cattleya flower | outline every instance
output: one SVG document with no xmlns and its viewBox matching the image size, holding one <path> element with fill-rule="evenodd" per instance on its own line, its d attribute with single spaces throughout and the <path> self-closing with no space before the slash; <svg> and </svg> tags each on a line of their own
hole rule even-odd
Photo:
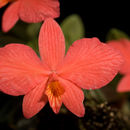
<svg viewBox="0 0 130 130">
<path fill-rule="evenodd" d="M 118 92 L 125 92 L 130 91 L 130 41 L 126 39 L 122 39 L 118 41 L 114 40 L 115 41 L 109 41 L 108 44 L 109 45 L 120 51 L 124 58 L 124 63 L 122 67 L 121 68 L 120 73 L 124 75 L 124 76 L 119 83 L 117 89 Z"/>
<path fill-rule="evenodd" d="M 59 17 L 60 12 L 59 9 L 59 1 L 57 0 L 0 0 L 0 8 L 4 6 L 9 3 L 11 3 L 7 9 L 6 10 L 3 16 L 2 23 L 2 28 L 4 32 L 6 32 L 8 31 L 15 25 L 19 18 L 24 21 L 30 23 L 35 23 L 40 22 L 44 20 L 49 17 L 50 17 L 54 18 Z"/>
<path fill-rule="evenodd" d="M 63 34 L 60 27 L 53 19 L 50 18 L 45 20 L 45 21 L 41 28 L 39 39 L 39 48 L 41 59 L 37 56 L 35 52 L 28 46 L 21 44 L 10 44 L 0 49 L 0 90 L 7 94 L 16 96 L 21 95 L 25 95 L 23 101 L 23 113 L 26 118 L 30 118 L 40 111 L 45 105 L 48 101 L 51 107 L 55 113 L 58 113 L 62 104 L 63 103 L 71 112 L 80 117 L 84 116 L 85 110 L 83 105 L 84 95 L 82 89 L 96 89 L 100 88 L 108 83 L 112 80 L 119 70 L 122 63 L 122 57 L 119 52 L 105 44 L 101 43 L 97 38 L 86 38 L 79 40 L 75 41 L 68 51 L 65 56 L 65 42 Z"/>
</svg>

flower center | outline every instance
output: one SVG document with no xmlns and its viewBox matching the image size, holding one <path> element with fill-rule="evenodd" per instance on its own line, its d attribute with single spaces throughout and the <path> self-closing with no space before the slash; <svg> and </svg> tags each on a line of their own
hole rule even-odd
<svg viewBox="0 0 130 130">
<path fill-rule="evenodd" d="M 53 81 L 49 83 L 47 87 L 46 92 L 47 95 L 50 94 L 56 97 L 57 97 L 61 96 L 64 92 L 65 91 L 63 87 L 60 85 L 58 81 Z"/>
<path fill-rule="evenodd" d="M 55 113 L 58 113 L 62 104 L 62 99 L 61 95 L 63 95 L 65 91 L 63 87 L 62 87 L 58 81 L 51 81 L 47 86 L 46 91 L 45 89 L 45 93 L 48 97 L 49 103 L 51 107 Z"/>
</svg>

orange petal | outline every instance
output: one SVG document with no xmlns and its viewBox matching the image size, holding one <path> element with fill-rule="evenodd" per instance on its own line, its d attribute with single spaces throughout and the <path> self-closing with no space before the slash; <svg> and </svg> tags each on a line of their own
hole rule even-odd
<svg viewBox="0 0 130 130">
<path fill-rule="evenodd" d="M 123 39 L 119 41 L 109 41 L 108 44 L 109 45 L 120 51 L 123 56 L 123 57 L 125 61 L 120 71 L 122 74 L 126 74 L 130 73 L 130 41 L 125 39 Z"/>
<path fill-rule="evenodd" d="M 18 15 L 19 5 L 19 1 L 12 3 L 6 10 L 3 15 L 2 22 L 2 30 L 5 32 L 9 31 L 16 23 L 17 22 L 19 18 Z"/>
<path fill-rule="evenodd" d="M 63 79 L 61 78 L 60 77 L 59 82 L 60 82 L 63 87 L 64 85 L 65 91 L 62 97 L 63 104 L 73 113 L 79 117 L 83 117 L 85 113 L 85 109 L 83 104 L 84 96 L 84 95 L 81 89 L 71 82 Z"/>
<path fill-rule="evenodd" d="M 8 4 L 8 0 L 0 0 L 0 8 L 1 8 L 7 4 Z"/>
<path fill-rule="evenodd" d="M 59 17 L 60 13 L 59 6 L 59 1 L 57 0 L 20 0 L 20 3 L 21 7 L 19 11 L 19 13 L 20 17 L 23 21 L 28 22 L 34 23 L 43 21 L 44 20 L 49 17 L 50 17 L 54 18 Z"/>
<path fill-rule="evenodd" d="M 45 105 L 48 100 L 46 95 L 44 94 L 45 86 L 47 79 L 46 77 L 44 80 L 43 78 L 43 82 L 38 85 L 31 91 L 26 95 L 24 96 L 23 103 L 23 113 L 25 117 L 26 118 L 30 118 L 39 112 Z"/>
<path fill-rule="evenodd" d="M 21 44 L 9 44 L 2 48 L 0 48 L 0 90 L 8 94 L 17 96 L 18 95 L 23 95 L 27 93 L 32 89 L 38 84 L 41 83 L 44 78 L 46 74 L 46 70 L 45 68 L 36 54 L 31 48 L 25 45 Z"/>
<path fill-rule="evenodd" d="M 85 89 L 94 89 L 102 87 L 111 81 L 118 72 L 121 67 L 123 61 L 122 57 L 119 52 L 105 44 L 101 43 L 97 38 L 88 38 L 84 39 L 78 40 L 77 41 L 73 43 L 68 52 L 61 67 L 59 65 L 59 72 L 58 70 L 59 75 L 66 79 L 67 79 L 75 83 L 79 86 Z"/>
<path fill-rule="evenodd" d="M 65 53 L 65 42 L 64 37 L 62 31 L 60 27 L 53 19 L 50 18 L 46 20 L 45 21 L 42 27 L 41 28 L 40 34 L 39 37 L 39 46 L 40 54 L 42 58 L 42 60 L 46 62 L 46 64 L 51 68 L 49 69 L 55 70 L 59 62 L 60 63 L 62 61 Z"/>
<path fill-rule="evenodd" d="M 123 77 L 119 83 L 117 90 L 119 92 L 129 92 L 130 90 L 130 75 L 127 75 Z"/>
</svg>

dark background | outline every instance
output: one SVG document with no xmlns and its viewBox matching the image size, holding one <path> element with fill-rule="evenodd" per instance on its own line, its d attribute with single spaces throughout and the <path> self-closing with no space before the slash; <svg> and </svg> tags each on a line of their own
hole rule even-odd
<svg viewBox="0 0 130 130">
<path fill-rule="evenodd" d="M 86 37 L 98 37 L 100 40 L 105 41 L 105 38 L 108 31 L 112 28 L 117 28 L 125 32 L 129 35 L 130 35 L 130 18 L 129 20 L 130 14 L 129 7 L 126 6 L 129 6 L 129 1 L 119 1 L 112 0 L 114 1 L 107 0 L 103 1 L 85 0 L 60 0 L 60 6 L 61 14 L 59 18 L 57 20 L 59 23 L 63 21 L 63 19 L 72 14 L 79 14 L 82 19 L 84 23 L 86 32 Z M 3 13 L 6 8 L 5 6 L 4 8 L 0 9 L 0 20 Z"/>
<path fill-rule="evenodd" d="M 61 15 L 59 19 L 61 20 L 68 16 L 69 15 L 75 13 L 80 15 L 84 23 L 86 32 L 86 37 L 99 37 L 100 40 L 105 41 L 105 38 L 108 31 L 112 28 L 117 28 L 125 32 L 129 35 L 130 33 L 130 21 L 129 16 L 130 18 L 130 12 L 129 7 L 126 7 L 129 5 L 128 1 L 119 1 L 114 0 L 112 1 L 108 0 L 104 0 L 103 2 L 99 0 L 97 1 L 91 0 L 71 0 L 69 1 L 65 0 L 61 0 Z"/>
</svg>

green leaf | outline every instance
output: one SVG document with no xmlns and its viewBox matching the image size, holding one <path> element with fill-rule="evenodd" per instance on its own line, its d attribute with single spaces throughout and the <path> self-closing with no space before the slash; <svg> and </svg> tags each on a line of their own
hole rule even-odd
<svg viewBox="0 0 130 130">
<path fill-rule="evenodd" d="M 21 21 L 17 22 L 17 24 L 7 33 L 5 34 L 11 35 L 15 37 L 24 41 L 28 41 L 29 40 L 28 36 L 26 32 L 26 30 L 29 25 L 30 24 L 28 24 L 24 22 Z"/>
<path fill-rule="evenodd" d="M 99 89 L 94 89 L 96 90 L 83 90 L 85 98 L 87 99 L 94 100 L 92 99 L 99 101 L 97 102 L 102 102 L 106 101 L 106 98 L 103 92 Z"/>
<path fill-rule="evenodd" d="M 66 52 L 70 46 L 70 44 L 71 46 L 73 42 L 84 37 L 85 33 L 84 27 L 83 23 L 81 19 L 78 15 L 74 14 L 69 16 L 61 23 L 61 27 L 63 31 L 66 41 Z"/>
<path fill-rule="evenodd" d="M 26 42 L 10 34 L 5 34 L 2 32 L 0 32 L 0 45 L 1 47 L 9 43 L 23 43 Z"/>
<path fill-rule="evenodd" d="M 28 45 L 34 49 L 32 50 L 36 50 L 35 51 L 39 56 L 38 42 L 39 33 L 42 23 L 32 23 L 31 25 L 30 23 L 26 31 L 30 40 L 29 41 L 27 45 Z"/>
<path fill-rule="evenodd" d="M 29 46 L 39 55 L 38 40 L 39 39 L 32 39 L 34 40 L 29 41 L 27 45 Z"/>
<path fill-rule="evenodd" d="M 40 28 L 42 24 L 43 23 L 32 23 L 34 24 L 30 24 L 27 29 L 27 33 L 30 39 L 32 39 L 37 38 L 40 30 Z"/>
<path fill-rule="evenodd" d="M 118 29 L 114 28 L 110 30 L 107 35 L 106 38 L 107 41 L 114 40 L 119 40 L 125 38 L 125 39 L 129 39 L 129 36 L 124 32 Z"/>
<path fill-rule="evenodd" d="M 1 31 L 0 32 L 0 46 L 3 46 L 9 43 L 22 43 L 26 44 L 27 43 L 29 39 L 27 34 L 26 31 L 28 24 L 23 22 L 19 21 L 9 32 L 5 33 Z"/>
</svg>

